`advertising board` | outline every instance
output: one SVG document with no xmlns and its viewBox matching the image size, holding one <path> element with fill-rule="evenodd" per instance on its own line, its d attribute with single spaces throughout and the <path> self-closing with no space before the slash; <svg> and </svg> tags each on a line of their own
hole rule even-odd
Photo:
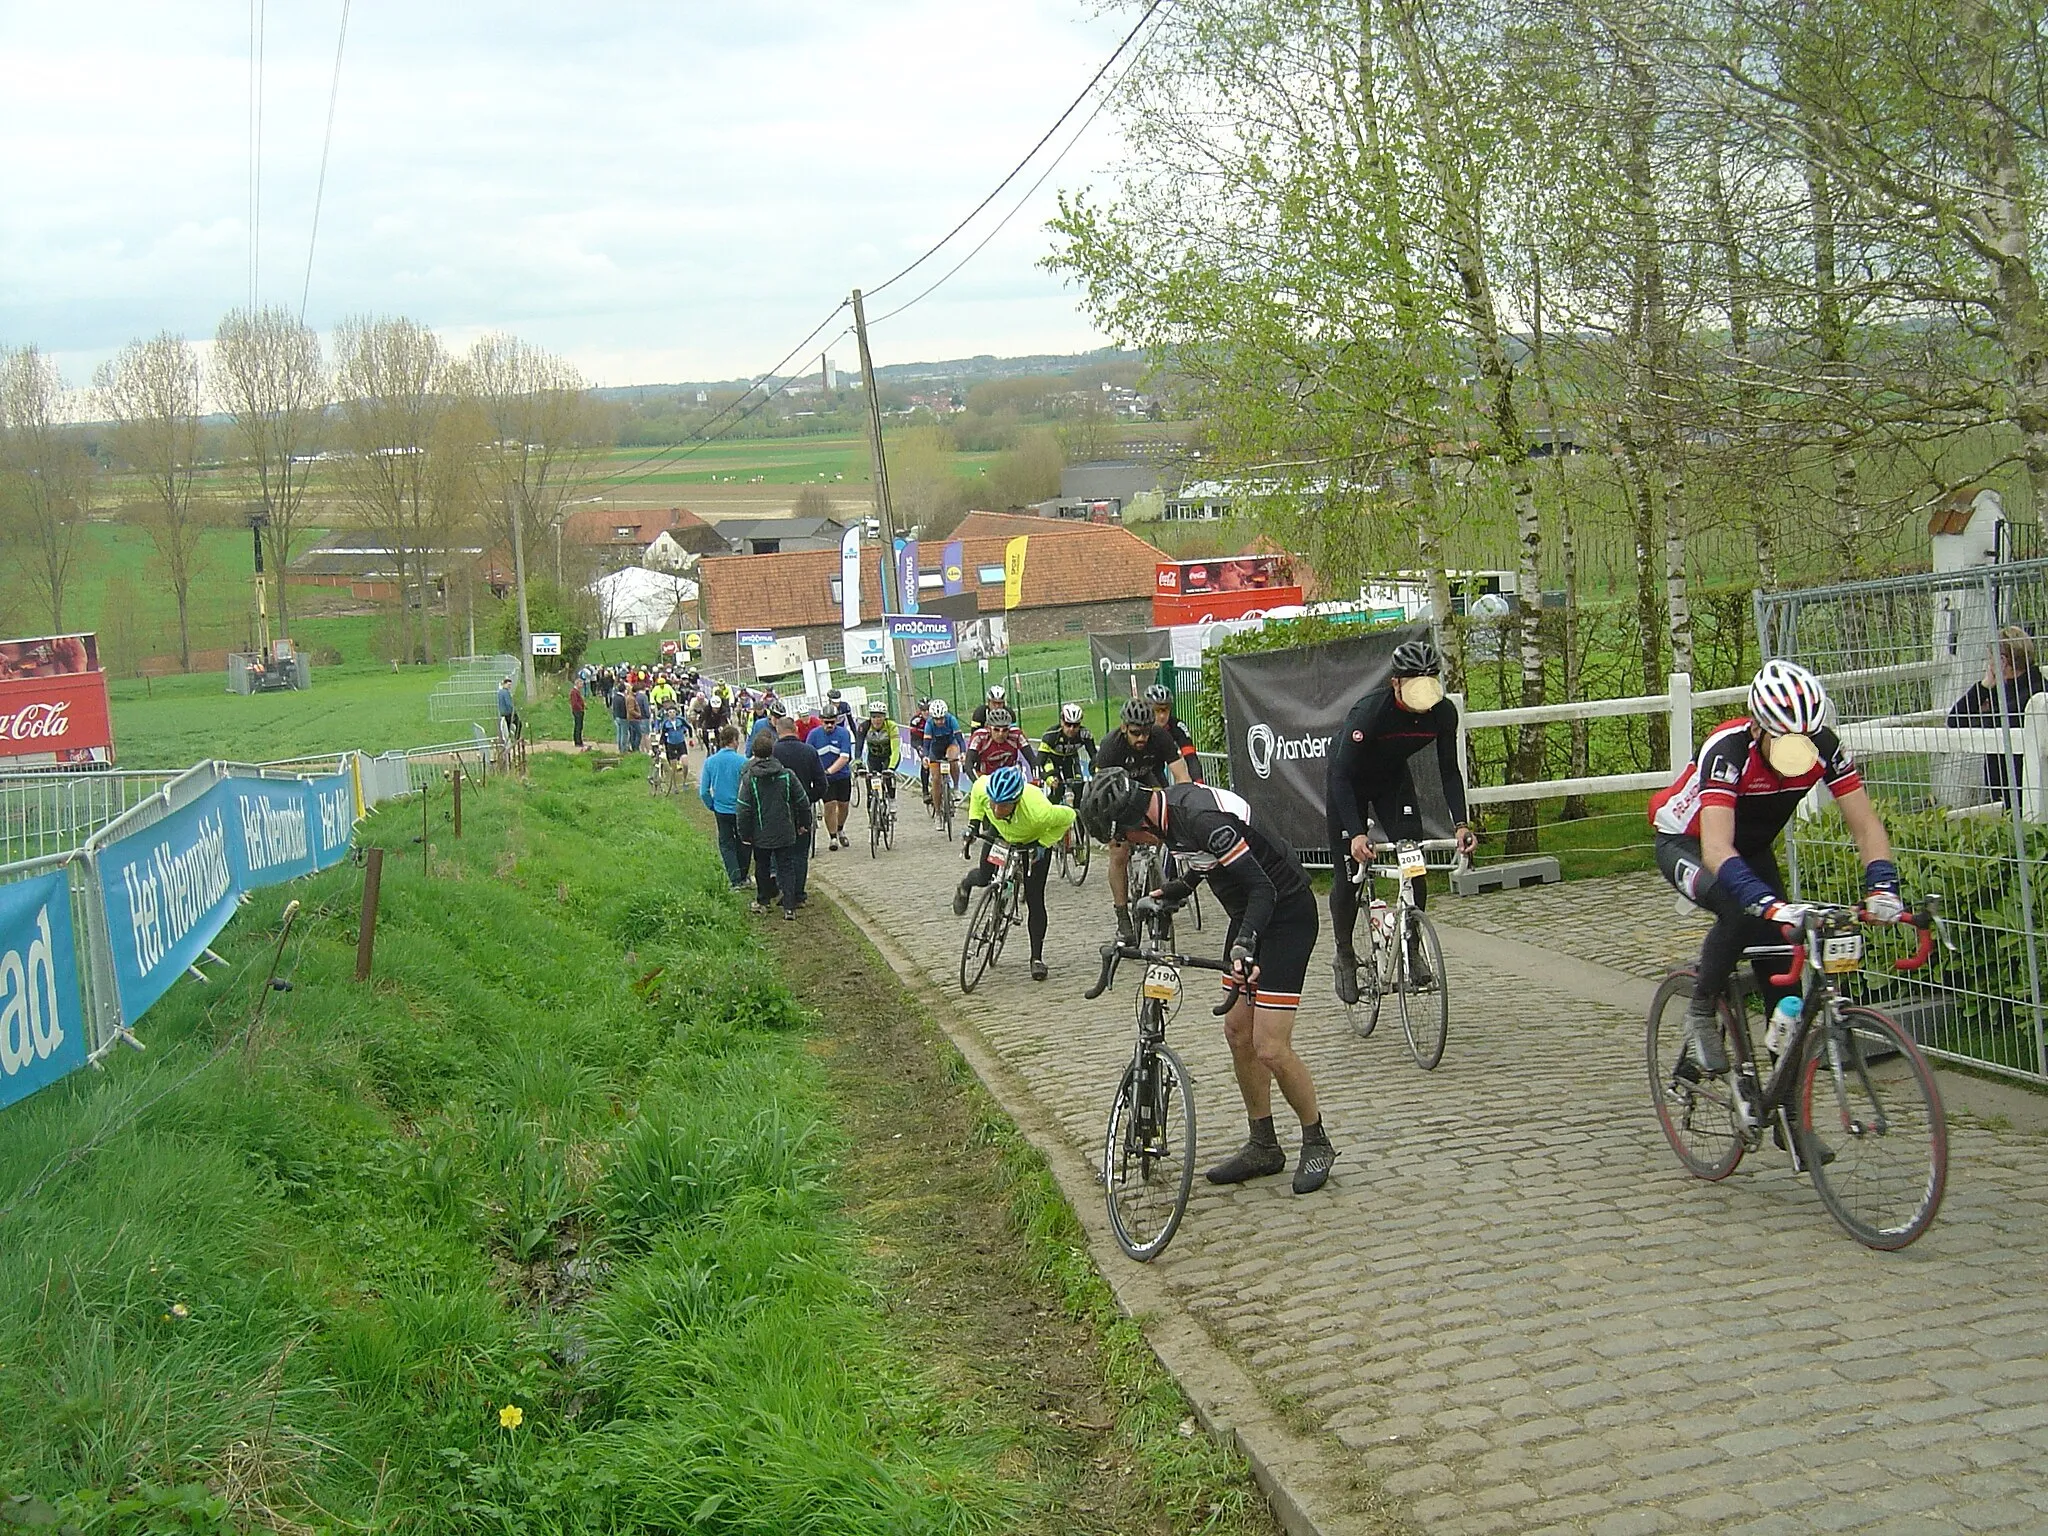
<svg viewBox="0 0 2048 1536">
<path fill-rule="evenodd" d="M 113 762 L 113 740 L 105 674 L 99 670 L 95 635 L 76 634 L 0 641 L 0 771 L 77 764 L 105 764 Z"/>
</svg>

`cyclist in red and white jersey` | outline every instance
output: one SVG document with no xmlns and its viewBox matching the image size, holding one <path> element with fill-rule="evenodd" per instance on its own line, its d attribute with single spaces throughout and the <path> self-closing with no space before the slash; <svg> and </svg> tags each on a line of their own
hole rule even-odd
<svg viewBox="0 0 2048 1536">
<path fill-rule="evenodd" d="M 1794 662 L 1766 661 L 1750 686 L 1748 715 L 1718 726 L 1672 785 L 1651 798 L 1650 809 L 1660 870 L 1682 895 L 1717 918 L 1703 942 L 1688 1020 L 1698 1064 L 1708 1074 L 1726 1072 L 1728 1063 L 1715 1008 L 1745 946 L 1782 943 L 1780 924 L 1797 919 L 1801 909 L 1788 903 L 1773 845 L 1803 797 L 1818 783 L 1827 784 L 1857 845 L 1863 864 L 1864 907 L 1877 921 L 1895 921 L 1904 911 L 1888 836 L 1870 801 L 1851 756 L 1826 721 L 1830 708 L 1821 682 Z M 1779 991 L 1766 983 L 1775 962 L 1756 963 L 1757 980 L 1773 1003 Z"/>
</svg>

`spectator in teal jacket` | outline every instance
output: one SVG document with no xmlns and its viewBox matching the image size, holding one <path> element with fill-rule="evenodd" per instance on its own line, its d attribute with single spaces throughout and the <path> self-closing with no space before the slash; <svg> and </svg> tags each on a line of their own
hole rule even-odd
<svg viewBox="0 0 2048 1536">
<path fill-rule="evenodd" d="M 718 828 L 720 853 L 731 886 L 736 889 L 747 885 L 749 855 L 739 839 L 736 822 L 737 791 L 745 760 L 737 750 L 739 729 L 729 724 L 720 729 L 717 738 L 718 749 L 706 759 L 699 776 L 699 793 L 703 803 L 713 812 Z"/>
</svg>

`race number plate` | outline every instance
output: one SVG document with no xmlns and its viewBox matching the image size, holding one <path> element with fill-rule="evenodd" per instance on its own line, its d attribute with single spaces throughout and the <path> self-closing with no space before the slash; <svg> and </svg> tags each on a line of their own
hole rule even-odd
<svg viewBox="0 0 2048 1536">
<path fill-rule="evenodd" d="M 1403 844 L 1398 849 L 1399 868 L 1401 879 L 1408 880 L 1423 877 L 1427 871 L 1426 857 L 1421 849 L 1411 844 Z"/>
<path fill-rule="evenodd" d="M 1007 862 L 1010 850 L 1007 845 L 997 842 L 991 846 L 988 857 L 990 864 L 994 870 L 1001 871 Z"/>
<path fill-rule="evenodd" d="M 1179 976 L 1176 968 L 1169 965 L 1154 963 L 1148 965 L 1142 986 L 1142 994 L 1145 998 L 1170 1002 L 1176 997 L 1179 987 Z"/>
<path fill-rule="evenodd" d="M 1844 974 L 1859 970 L 1863 954 L 1863 936 L 1857 933 L 1826 936 L 1822 941 L 1822 969 L 1829 974 Z"/>
</svg>

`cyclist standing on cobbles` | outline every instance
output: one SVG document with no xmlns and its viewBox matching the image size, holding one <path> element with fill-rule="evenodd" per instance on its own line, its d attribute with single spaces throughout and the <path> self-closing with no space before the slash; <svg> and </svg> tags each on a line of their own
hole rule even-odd
<svg viewBox="0 0 2048 1536">
<path fill-rule="evenodd" d="M 1297 1194 L 1313 1193 L 1326 1183 L 1337 1155 L 1324 1129 L 1312 1077 L 1291 1044 L 1295 1020 L 1319 925 L 1312 890 L 1287 842 L 1254 829 L 1248 804 L 1231 793 L 1204 785 L 1175 783 L 1162 790 L 1140 786 L 1122 769 L 1103 768 L 1082 793 L 1081 817 L 1088 834 L 1112 847 L 1125 840 L 1159 844 L 1188 856 L 1183 872 L 1157 893 L 1174 904 L 1187 900 L 1195 882 L 1207 878 L 1231 920 L 1224 947 L 1239 994 L 1225 1018 L 1224 1029 L 1249 1122 L 1249 1141 L 1206 1175 L 1213 1184 L 1234 1184 L 1284 1171 L 1287 1161 L 1272 1123 L 1271 1088 L 1275 1081 L 1302 1123 L 1301 1152 L 1292 1187 Z"/>
<path fill-rule="evenodd" d="M 1203 776 L 1198 753 L 1190 732 L 1175 712 L 1172 691 L 1164 684 L 1155 682 L 1144 690 L 1143 699 L 1152 708 L 1154 733 L 1166 740 L 1180 757 L 1192 782 L 1203 782 Z"/>
<path fill-rule="evenodd" d="M 1359 697 L 1338 729 L 1326 772 L 1326 820 L 1334 869 L 1329 900 L 1336 948 L 1333 964 L 1337 996 L 1348 1006 L 1359 1001 L 1354 939 L 1358 889 L 1351 876 L 1373 858 L 1367 823 L 1374 817 L 1389 840 L 1420 840 L 1423 831 L 1409 758 L 1434 744 L 1440 778 L 1456 830 L 1458 852 L 1470 854 L 1477 840 L 1468 823 L 1464 779 L 1457 752 L 1457 713 L 1440 684 L 1441 658 L 1427 640 L 1410 640 L 1395 648 L 1389 680 Z M 1412 936 L 1407 971 L 1418 985 L 1428 986 L 1434 980 Z M 1417 876 L 1411 884 L 1417 910 L 1426 909 L 1426 878 Z"/>
<path fill-rule="evenodd" d="M 1169 739 L 1155 730 L 1153 706 L 1141 697 L 1124 701 L 1119 729 L 1111 733 L 1093 759 L 1093 771 L 1098 775 L 1111 767 L 1124 769 L 1132 781 L 1144 787 L 1163 787 L 1169 783 L 1190 782 L 1185 759 L 1181 757 Z M 1110 893 L 1120 938 L 1128 940 L 1136 936 L 1127 906 L 1130 847 L 1119 840 L 1108 844 Z"/>
<path fill-rule="evenodd" d="M 1022 874 L 1030 945 L 1030 974 L 1034 981 L 1045 981 L 1048 973 L 1042 955 L 1047 928 L 1046 889 L 1052 851 L 1065 837 L 1077 814 L 1073 809 L 1052 804 L 1041 790 L 1026 783 L 1021 766 L 1012 762 L 977 780 L 969 800 L 967 842 L 971 848 L 977 838 L 982 840 L 975 868 L 959 882 L 952 905 L 956 915 L 965 915 L 973 889 L 988 885 L 993 877 L 992 841 L 999 838 L 1013 850 L 1012 856 L 1030 859 Z"/>
<path fill-rule="evenodd" d="M 1873 921 L 1894 922 L 1905 911 L 1888 835 L 1869 799 L 1855 764 L 1827 720 L 1830 705 L 1819 678 L 1797 664 L 1771 659 L 1756 675 L 1749 690 L 1748 715 L 1717 726 L 1671 786 L 1653 796 L 1649 806 L 1659 868 L 1676 890 L 1717 919 L 1702 944 L 1687 1020 L 1699 1068 L 1715 1076 L 1729 1067 L 1716 1005 L 1746 946 L 1783 943 L 1781 924 L 1796 921 L 1804 909 L 1787 902 L 1773 846 L 1778 835 L 1814 784 L 1826 782 L 1857 845 L 1863 864 L 1864 908 Z M 1754 970 L 1769 1007 L 1784 990 L 1767 984 L 1776 960 L 1758 960 Z"/>
<path fill-rule="evenodd" d="M 1085 755 L 1091 772 L 1098 752 L 1095 740 L 1084 724 L 1084 707 L 1075 701 L 1061 704 L 1058 722 L 1043 734 L 1036 750 L 1043 770 L 1047 795 L 1056 804 L 1066 803 L 1072 785 L 1072 797 L 1077 803 L 1083 775 L 1080 759 Z"/>
</svg>

